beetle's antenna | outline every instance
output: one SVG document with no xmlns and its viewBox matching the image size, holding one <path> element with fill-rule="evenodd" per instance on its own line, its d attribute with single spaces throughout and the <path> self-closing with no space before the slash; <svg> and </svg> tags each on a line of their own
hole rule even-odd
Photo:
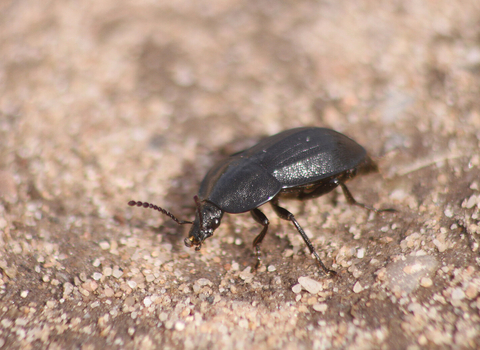
<svg viewBox="0 0 480 350">
<path fill-rule="evenodd" d="M 193 222 L 191 221 L 180 220 L 173 215 L 173 214 L 166 210 L 156 205 L 147 202 L 135 201 L 131 200 L 133 201 L 128 202 L 129 207 L 130 206 L 134 206 L 146 208 L 150 208 L 159 211 L 165 215 L 169 216 L 172 219 L 179 224 L 193 224 Z"/>
<path fill-rule="evenodd" d="M 196 195 L 193 197 L 196 204 L 197 209 L 197 213 L 200 221 L 200 227 L 203 227 L 203 219 L 200 210 L 200 203 L 199 199 L 197 195 Z"/>
</svg>

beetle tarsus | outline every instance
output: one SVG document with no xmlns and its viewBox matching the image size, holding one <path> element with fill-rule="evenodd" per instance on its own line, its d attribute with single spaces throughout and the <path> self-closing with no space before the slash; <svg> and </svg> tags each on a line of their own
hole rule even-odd
<svg viewBox="0 0 480 350">
<path fill-rule="evenodd" d="M 257 255 L 257 259 L 256 263 L 253 268 L 254 272 L 255 272 L 261 267 L 262 263 L 261 259 L 259 255 Z"/>
</svg>

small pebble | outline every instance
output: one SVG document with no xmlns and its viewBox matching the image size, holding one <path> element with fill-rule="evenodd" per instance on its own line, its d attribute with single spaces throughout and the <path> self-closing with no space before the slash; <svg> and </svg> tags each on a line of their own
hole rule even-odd
<svg viewBox="0 0 480 350">
<path fill-rule="evenodd" d="M 452 292 L 451 296 L 452 300 L 461 300 L 465 298 L 465 294 L 461 288 L 455 288 Z"/>
<path fill-rule="evenodd" d="M 422 265 L 418 263 L 413 263 L 415 264 L 408 265 L 403 268 L 403 272 L 407 274 L 414 274 L 420 271 L 424 268 L 423 265 Z"/>
<path fill-rule="evenodd" d="M 179 331 L 180 332 L 184 330 L 185 328 L 185 323 L 184 323 L 181 321 L 177 321 L 175 324 L 175 330 Z"/>
<path fill-rule="evenodd" d="M 262 273 L 267 271 L 267 267 L 265 265 L 261 265 L 257 270 L 257 273 Z"/>
<path fill-rule="evenodd" d="M 63 284 L 64 291 L 64 295 L 68 295 L 72 293 L 74 288 L 74 286 L 70 283 L 67 282 Z"/>
<path fill-rule="evenodd" d="M 97 281 L 101 279 L 102 275 L 101 273 L 95 272 L 94 274 L 93 272 L 92 278 Z"/>
<path fill-rule="evenodd" d="M 287 258 L 293 256 L 294 252 L 292 249 L 286 249 L 283 254 L 283 256 Z"/>
<path fill-rule="evenodd" d="M 146 307 L 150 307 L 148 306 L 152 305 L 153 302 L 151 298 L 150 297 L 146 297 L 143 301 L 143 302 Z"/>
<path fill-rule="evenodd" d="M 209 280 L 206 278 L 201 278 L 196 281 L 195 280 L 195 284 L 201 287 L 208 285 L 209 286 L 213 286 L 213 283 Z"/>
<path fill-rule="evenodd" d="M 444 215 L 447 217 L 452 218 L 454 214 L 454 213 L 451 207 L 447 207 L 444 211 Z"/>
<path fill-rule="evenodd" d="M 108 250 L 110 247 L 110 243 L 106 241 L 103 241 L 99 243 L 100 248 L 103 250 Z"/>
<path fill-rule="evenodd" d="M 251 272 L 251 267 L 249 266 L 243 270 L 239 275 L 240 278 L 246 281 L 250 281 L 252 280 L 254 276 Z"/>
<path fill-rule="evenodd" d="M 292 291 L 296 294 L 299 294 L 301 292 L 302 288 L 303 287 L 299 284 L 297 284 L 292 287 Z"/>
<path fill-rule="evenodd" d="M 148 283 L 153 282 L 155 280 L 155 276 L 152 274 L 150 274 L 146 276 L 145 279 Z"/>
<path fill-rule="evenodd" d="M 432 286 L 433 285 L 433 281 L 428 277 L 423 277 L 420 282 L 420 285 L 423 287 L 427 288 Z"/>
<path fill-rule="evenodd" d="M 104 293 L 106 297 L 112 297 L 114 296 L 114 292 L 113 289 L 107 287 L 106 289 L 105 287 Z"/>
<path fill-rule="evenodd" d="M 475 284 L 471 283 L 467 288 L 465 292 L 466 297 L 469 299 L 474 299 L 478 294 L 478 288 Z"/>
<path fill-rule="evenodd" d="M 28 290 L 24 290 L 26 291 L 22 291 L 20 294 L 20 295 L 22 298 L 26 298 L 28 296 L 29 292 Z"/>
<path fill-rule="evenodd" d="M 299 277 L 298 281 L 302 287 L 310 293 L 312 294 L 316 294 L 321 291 L 323 290 L 323 284 L 319 282 L 308 277 Z"/>
<path fill-rule="evenodd" d="M 88 297 L 90 294 L 91 293 L 87 290 L 81 287 L 80 286 L 79 291 L 80 293 L 86 297 Z"/>
<path fill-rule="evenodd" d="M 98 283 L 92 280 L 88 280 L 88 281 L 82 284 L 82 287 L 86 290 L 90 292 L 91 292 L 95 291 L 98 287 Z"/>
<path fill-rule="evenodd" d="M 313 309 L 316 311 L 320 312 L 325 313 L 328 307 L 329 306 L 325 303 L 318 303 L 314 305 L 313 304 Z"/>
<path fill-rule="evenodd" d="M 359 293 L 363 291 L 365 289 L 361 286 L 360 282 L 357 281 L 354 286 L 353 288 L 353 292 L 355 293 Z"/>
<path fill-rule="evenodd" d="M 472 195 L 462 203 L 462 207 L 469 209 L 473 208 L 477 203 L 479 199 L 476 195 Z"/>
<path fill-rule="evenodd" d="M 267 270 L 270 272 L 272 272 L 276 271 L 276 267 L 272 265 L 269 265 Z"/>
<path fill-rule="evenodd" d="M 365 249 L 363 248 L 359 248 L 357 251 L 357 258 L 361 259 L 364 258 L 365 254 Z"/>
<path fill-rule="evenodd" d="M 123 275 L 123 271 L 121 271 L 121 270 L 117 268 L 118 269 L 114 269 L 112 273 L 112 276 L 118 279 L 122 277 Z"/>
<path fill-rule="evenodd" d="M 135 303 L 135 298 L 133 297 L 127 297 L 124 302 L 125 306 L 130 307 L 134 305 Z"/>
</svg>

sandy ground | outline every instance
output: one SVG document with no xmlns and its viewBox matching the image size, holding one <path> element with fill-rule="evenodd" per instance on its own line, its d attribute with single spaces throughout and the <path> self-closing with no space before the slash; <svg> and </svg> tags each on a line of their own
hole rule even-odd
<svg viewBox="0 0 480 350">
<path fill-rule="evenodd" d="M 11 349 L 434 349 L 480 348 L 480 237 L 480 3 L 476 1 L 266 1 L 137 1 L 56 1 L 3 0 L 0 9 L 0 347 Z M 284 129 L 306 125 L 331 127 L 359 141 L 379 163 L 380 173 L 354 179 L 348 186 L 358 200 L 382 208 L 395 207 L 397 214 L 372 214 L 347 204 L 340 192 L 307 202 L 282 202 L 299 220 L 327 265 L 339 272 L 335 279 L 323 276 L 291 223 L 277 219 L 268 204 L 262 208 L 272 224 L 263 245 L 262 266 L 255 273 L 251 242 L 261 229 L 248 214 L 228 215 L 199 253 L 182 244 L 188 230 L 155 212 L 126 206 L 129 199 L 144 200 L 163 206 L 187 221 L 194 218 L 193 196 L 213 162 Z"/>
</svg>

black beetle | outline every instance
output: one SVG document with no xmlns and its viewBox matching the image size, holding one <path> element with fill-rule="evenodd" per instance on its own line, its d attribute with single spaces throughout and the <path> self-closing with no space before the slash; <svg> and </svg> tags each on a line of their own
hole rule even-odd
<svg viewBox="0 0 480 350">
<path fill-rule="evenodd" d="M 188 236 L 185 240 L 185 245 L 200 250 L 203 241 L 213 235 L 214 230 L 219 227 L 224 212 L 235 214 L 249 211 L 256 222 L 264 226 L 252 243 L 258 258 L 257 267 L 260 260 L 260 244 L 268 231 L 269 219 L 257 208 L 269 201 L 278 216 L 293 223 L 317 261 L 326 273 L 336 274 L 324 265 L 309 239 L 295 218 L 293 214 L 278 205 L 279 197 L 286 197 L 302 200 L 319 197 L 340 186 L 349 204 L 357 205 L 374 212 L 395 211 L 391 209 L 379 210 L 356 201 L 344 183 L 356 175 L 378 171 L 377 165 L 370 158 L 363 147 L 348 137 L 331 129 L 311 127 L 302 127 L 284 131 L 263 140 L 256 145 L 219 162 L 210 170 L 202 181 L 198 195 L 194 197 L 196 204 L 196 216 L 193 222 L 180 220 L 166 210 L 150 203 L 130 200 L 129 205 L 155 209 L 170 217 L 179 224 L 193 224 Z"/>
</svg>

